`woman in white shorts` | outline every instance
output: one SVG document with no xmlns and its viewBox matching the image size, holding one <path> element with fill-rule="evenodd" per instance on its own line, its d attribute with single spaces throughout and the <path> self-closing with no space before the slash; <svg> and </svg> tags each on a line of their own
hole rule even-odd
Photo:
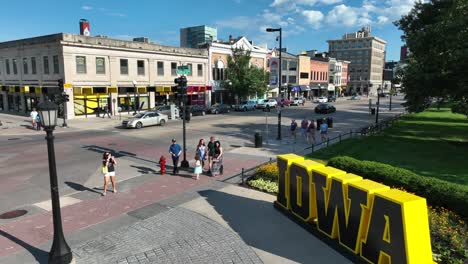
<svg viewBox="0 0 468 264">
<path fill-rule="evenodd" d="M 110 178 L 112 185 L 114 194 L 115 193 L 117 193 L 115 178 L 115 166 L 117 163 L 114 157 L 109 152 L 105 152 L 103 155 L 103 167 L 105 167 L 104 172 L 104 186 L 102 195 L 105 196 L 107 191 L 107 186 Z"/>
</svg>

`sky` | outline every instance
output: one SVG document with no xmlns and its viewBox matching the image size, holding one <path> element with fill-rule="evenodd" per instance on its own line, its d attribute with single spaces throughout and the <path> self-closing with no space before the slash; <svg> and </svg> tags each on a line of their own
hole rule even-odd
<svg viewBox="0 0 468 264">
<path fill-rule="evenodd" d="M 0 32 L 0 42 L 62 32 L 79 34 L 79 19 L 84 18 L 91 22 L 91 35 L 103 35 L 114 38 L 130 40 L 134 37 L 147 37 L 157 43 L 164 45 L 179 46 L 179 30 L 184 27 L 200 25 L 207 25 L 218 29 L 218 39 L 227 40 L 229 35 L 246 37 L 256 45 L 272 47 L 278 47 L 275 34 L 265 32 L 266 27 L 281 27 L 283 31 L 283 46 L 291 53 L 296 54 L 306 50 L 328 51 L 327 39 L 339 39 L 346 33 L 355 32 L 365 25 L 371 25 L 372 35 L 387 41 L 387 60 L 399 60 L 402 32 L 392 23 L 410 11 L 416 0 L 200 0 L 196 1 L 186 0 L 167 1 L 159 0 L 140 0 L 136 1 L 118 0 L 27 0 L 25 1 L 9 1 L 7 5 L 2 5 L 2 14 L 0 22 L 3 26 Z"/>
</svg>

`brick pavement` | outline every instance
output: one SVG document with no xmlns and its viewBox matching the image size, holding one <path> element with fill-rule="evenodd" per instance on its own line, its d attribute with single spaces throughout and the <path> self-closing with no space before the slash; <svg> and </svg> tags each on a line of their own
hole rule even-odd
<svg viewBox="0 0 468 264">
<path fill-rule="evenodd" d="M 96 199 L 86 200 L 79 203 L 68 206 L 62 208 L 62 215 L 64 230 L 64 234 L 69 234 L 120 215 L 156 202 L 174 195 L 202 185 L 214 180 L 218 178 L 204 176 L 198 181 L 194 181 L 191 177 L 191 171 L 186 174 L 181 176 L 166 176 L 158 177 L 132 189 L 127 192 L 120 192 L 116 194 L 109 193 L 107 196 L 103 197 L 96 195 Z M 52 239 L 53 231 L 51 212 L 47 212 L 27 217 L 21 218 L 16 221 L 0 225 L 0 230 L 32 246 L 38 246 Z M 225 168 L 225 175 L 233 175 L 239 173 L 240 169 L 238 165 L 242 164 L 246 167 L 252 167 L 260 162 L 246 155 L 243 159 L 238 155 L 226 155 L 224 164 Z M 0 236 L 0 257 L 12 254 L 24 249 L 19 245 L 3 236 Z"/>
<path fill-rule="evenodd" d="M 73 251 L 77 264 L 84 263 L 88 264 L 109 263 L 125 264 L 138 263 L 263 263 L 250 247 L 246 245 L 238 235 L 220 224 L 210 219 L 186 209 L 177 207 L 169 209 L 152 217 L 115 231 L 77 246 Z"/>
</svg>

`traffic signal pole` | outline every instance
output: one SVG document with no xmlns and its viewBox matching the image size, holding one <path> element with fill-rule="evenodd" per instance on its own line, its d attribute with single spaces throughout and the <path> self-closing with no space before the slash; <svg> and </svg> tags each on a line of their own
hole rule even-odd
<svg viewBox="0 0 468 264">
<path fill-rule="evenodd" d="M 181 162 L 181 167 L 184 168 L 189 168 L 189 163 L 186 158 L 186 130 L 187 108 L 187 81 L 186 77 L 183 75 L 180 77 L 175 79 L 174 81 L 177 85 L 178 91 L 178 95 L 180 95 L 183 106 L 182 112 L 183 122 L 183 159 Z"/>
<path fill-rule="evenodd" d="M 65 109 L 66 104 L 69 100 L 68 96 L 64 90 L 64 83 L 63 79 L 59 79 L 58 82 L 58 86 L 61 91 L 62 91 L 61 95 L 62 107 L 63 120 L 62 127 L 66 127 L 68 126 L 66 122 L 66 116 L 65 111 L 66 113 L 66 107 Z"/>
</svg>

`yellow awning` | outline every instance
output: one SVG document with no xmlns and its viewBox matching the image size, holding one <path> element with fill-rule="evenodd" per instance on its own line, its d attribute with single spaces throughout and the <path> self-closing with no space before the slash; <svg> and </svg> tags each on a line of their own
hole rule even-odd
<svg viewBox="0 0 468 264">
<path fill-rule="evenodd" d="M 164 87 L 163 86 L 160 86 L 156 87 L 156 92 L 164 92 Z"/>
<path fill-rule="evenodd" d="M 93 87 L 81 87 L 82 91 L 82 94 L 91 95 L 93 94 Z"/>
<path fill-rule="evenodd" d="M 141 87 L 137 87 L 137 92 L 140 93 L 146 93 L 147 91 L 147 87 L 139 86 Z"/>
<path fill-rule="evenodd" d="M 171 87 L 169 86 L 165 86 L 164 89 L 165 92 L 171 92 Z"/>
<path fill-rule="evenodd" d="M 118 93 L 118 87 L 116 86 L 109 86 L 107 87 L 108 93 Z"/>
<path fill-rule="evenodd" d="M 9 92 L 14 93 L 15 91 L 15 86 L 9 86 Z"/>
<path fill-rule="evenodd" d="M 21 88 L 20 86 L 20 91 L 23 93 L 29 93 L 30 91 L 29 86 L 22 86 Z"/>
</svg>

